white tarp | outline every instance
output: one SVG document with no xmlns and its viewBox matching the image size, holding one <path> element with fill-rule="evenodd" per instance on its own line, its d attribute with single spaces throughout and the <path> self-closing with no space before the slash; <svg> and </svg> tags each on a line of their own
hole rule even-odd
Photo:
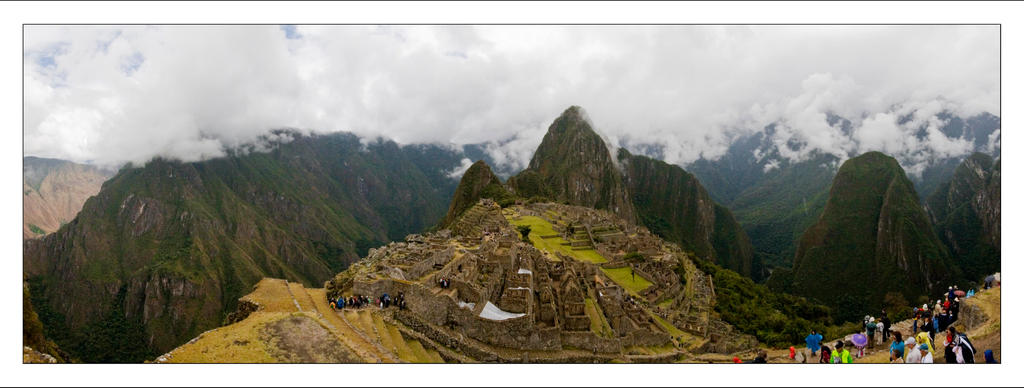
<svg viewBox="0 0 1024 388">
<path fill-rule="evenodd" d="M 521 268 L 518 270 L 518 274 L 531 274 L 532 276 L 532 271 L 531 271 L 527 269 Z"/>
<path fill-rule="evenodd" d="M 521 317 L 525 315 L 525 313 L 513 313 L 502 310 L 492 303 L 488 301 L 482 310 L 479 316 L 482 318 L 499 321 L 515 318 Z"/>
</svg>

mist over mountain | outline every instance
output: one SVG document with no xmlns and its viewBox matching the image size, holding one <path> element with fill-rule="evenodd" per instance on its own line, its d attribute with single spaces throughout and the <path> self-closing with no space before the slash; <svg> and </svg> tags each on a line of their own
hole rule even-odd
<svg viewBox="0 0 1024 388">
<path fill-rule="evenodd" d="M 797 238 L 820 216 L 833 177 L 840 163 L 856 153 L 835 155 L 812 149 L 803 159 L 792 159 L 785 157 L 793 150 L 803 150 L 809 146 L 805 143 L 788 141 L 783 144 L 779 139 L 779 124 L 771 124 L 762 131 L 736 140 L 722 157 L 715 160 L 699 159 L 687 167 L 706 187 L 712 197 L 732 210 L 749 235 L 759 254 L 773 267 L 790 267 L 795 252 Z M 1000 153 L 1000 118 L 986 113 L 964 119 L 944 111 L 936 114 L 937 120 L 914 121 L 919 114 L 910 113 L 899 119 L 901 123 L 895 133 L 904 133 L 916 140 L 902 142 L 913 147 L 895 150 L 892 155 L 906 171 L 922 201 L 943 182 L 950 179 L 957 165 L 973 152 Z M 858 138 L 857 131 L 850 120 L 830 114 L 827 118 L 829 124 L 850 139 Z M 955 152 L 940 152 L 930 143 L 956 144 Z"/>
</svg>

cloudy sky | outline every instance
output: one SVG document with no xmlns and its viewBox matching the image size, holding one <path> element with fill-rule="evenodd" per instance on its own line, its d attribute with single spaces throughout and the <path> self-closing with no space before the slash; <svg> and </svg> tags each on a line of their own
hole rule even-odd
<svg viewBox="0 0 1024 388">
<path fill-rule="evenodd" d="M 909 155 L 957 155 L 969 152 L 969 143 L 932 133 L 923 141 L 906 140 L 920 125 L 941 126 L 935 115 L 944 110 L 966 117 L 986 111 L 999 116 L 999 26 L 274 26 L 26 26 L 24 36 L 24 154 L 111 165 L 163 156 L 192 161 L 221 155 L 224 148 L 250 142 L 271 129 L 288 127 L 314 132 L 350 131 L 366 138 L 383 136 L 399 143 L 485 144 L 498 162 L 512 168 L 523 168 L 552 120 L 569 105 L 582 105 L 600 133 L 616 145 L 657 145 L 668 162 L 684 165 L 701 157 L 717 159 L 734 139 L 777 122 L 776 143 L 796 140 L 810 146 L 782 155 L 797 160 L 813 149 L 844 156 L 870 150 Z M 848 135 L 826 123 L 826 111 L 851 119 L 855 129 Z M 915 122 L 898 124 L 898 116 L 916 110 Z"/>
</svg>

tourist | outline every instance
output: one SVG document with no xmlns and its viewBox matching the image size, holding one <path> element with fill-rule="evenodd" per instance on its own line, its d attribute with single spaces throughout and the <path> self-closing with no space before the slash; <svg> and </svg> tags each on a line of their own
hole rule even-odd
<svg viewBox="0 0 1024 388">
<path fill-rule="evenodd" d="M 753 360 L 753 363 L 758 363 L 762 364 L 767 363 L 767 352 L 764 350 L 760 350 L 758 353 L 757 357 Z"/>
<path fill-rule="evenodd" d="M 812 332 L 805 338 L 806 345 L 807 343 L 807 348 L 811 350 L 811 356 L 815 356 L 820 348 L 820 343 L 823 338 L 821 334 L 819 334 L 814 330 L 810 331 Z"/>
<path fill-rule="evenodd" d="M 925 319 L 924 324 L 921 330 L 927 336 L 931 339 L 933 339 L 937 330 L 936 322 L 938 322 L 930 316 L 927 316 Z"/>
<path fill-rule="evenodd" d="M 949 311 L 944 309 L 936 318 L 935 321 L 936 329 L 936 333 L 940 333 L 945 332 L 947 328 L 951 325 L 951 317 L 948 312 Z"/>
<path fill-rule="evenodd" d="M 933 357 L 930 351 L 930 347 L 926 344 L 921 344 L 919 347 L 919 352 L 921 356 L 920 363 L 925 364 L 933 364 Z"/>
<path fill-rule="evenodd" d="M 910 364 L 915 364 L 920 363 L 921 359 L 921 355 L 918 348 L 915 338 L 911 336 L 905 340 L 905 363 Z"/>
<path fill-rule="evenodd" d="M 976 351 L 973 345 L 964 333 L 959 333 L 955 327 L 951 326 L 947 329 L 952 338 L 951 343 L 953 352 L 957 363 L 972 363 L 973 365 Z"/>
<path fill-rule="evenodd" d="M 874 339 L 875 333 L 877 329 L 877 325 L 874 317 L 870 317 L 868 324 L 866 325 L 868 342 L 867 345 L 868 348 L 874 348 Z"/>
<path fill-rule="evenodd" d="M 953 298 L 955 296 L 955 292 L 953 287 L 949 287 L 949 288 L 946 299 L 948 300 Z"/>
<path fill-rule="evenodd" d="M 950 311 L 949 309 L 950 313 L 951 322 L 953 322 L 957 321 L 960 307 L 960 301 L 959 297 L 955 298 L 954 297 L 953 303 L 951 304 Z"/>
<path fill-rule="evenodd" d="M 995 280 L 994 275 L 989 275 L 985 277 L 984 281 L 984 285 L 983 289 L 991 289 Z"/>
<path fill-rule="evenodd" d="M 927 333 L 923 332 L 917 335 L 916 341 L 918 345 L 918 348 L 924 348 L 928 350 L 930 355 L 933 348 L 932 343 L 933 343 L 931 339 Z"/>
<path fill-rule="evenodd" d="M 917 333 L 921 316 L 922 315 L 920 311 L 916 306 L 914 309 L 911 335 Z"/>
<path fill-rule="evenodd" d="M 881 325 L 879 326 L 883 328 L 882 333 L 882 337 L 883 343 L 889 339 L 889 335 L 891 330 L 891 322 L 887 315 L 885 309 L 882 309 L 880 320 Z"/>
<path fill-rule="evenodd" d="M 934 312 L 936 313 L 942 309 L 942 304 L 941 300 L 937 300 L 935 305 L 933 311 Z"/>
<path fill-rule="evenodd" d="M 841 340 L 836 343 L 834 352 L 832 352 L 831 363 L 852 363 L 852 358 L 849 351 L 844 348 L 844 344 Z"/>
<path fill-rule="evenodd" d="M 896 362 L 896 360 L 902 360 L 904 356 L 905 345 L 902 338 L 902 334 L 898 331 L 893 331 L 893 340 L 890 346 L 889 352 L 890 354 L 890 362 Z"/>
<path fill-rule="evenodd" d="M 831 352 L 829 347 L 825 345 L 821 346 L 821 352 L 819 360 L 819 363 L 827 363 L 825 364 L 831 363 Z"/>
<path fill-rule="evenodd" d="M 988 364 L 996 364 L 999 362 L 994 358 L 994 354 L 992 350 L 986 350 L 984 354 L 985 356 L 985 362 Z"/>
<path fill-rule="evenodd" d="M 952 301 L 953 298 L 949 297 L 947 297 L 945 301 L 944 301 L 942 305 L 942 309 L 947 311 L 950 309 Z"/>
<path fill-rule="evenodd" d="M 883 322 L 879 322 L 876 329 L 877 332 L 885 332 L 883 331 L 888 328 L 886 328 L 884 323 Z M 884 339 L 882 334 L 877 335 L 877 344 L 880 345 L 884 344 L 885 339 Z"/>
</svg>

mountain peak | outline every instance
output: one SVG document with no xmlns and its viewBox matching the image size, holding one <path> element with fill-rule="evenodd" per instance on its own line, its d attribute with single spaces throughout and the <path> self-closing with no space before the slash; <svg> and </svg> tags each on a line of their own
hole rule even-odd
<svg viewBox="0 0 1024 388">
<path fill-rule="evenodd" d="M 460 215 L 475 204 L 482 198 L 489 198 L 504 206 L 512 201 L 512 196 L 484 160 L 479 160 L 470 166 L 464 174 L 454 194 L 447 213 L 439 227 L 444 228 L 449 226 L 459 219 Z"/>
<path fill-rule="evenodd" d="M 583 110 L 578 106 L 569 106 L 550 126 L 541 143 L 535 152 L 527 170 L 512 178 L 509 183 L 519 196 L 526 197 L 551 195 L 553 200 L 564 201 L 570 204 L 608 210 L 630 221 L 635 221 L 634 210 L 612 156 L 605 142 L 593 129 Z M 531 186 L 542 190 L 530 190 Z"/>
</svg>

